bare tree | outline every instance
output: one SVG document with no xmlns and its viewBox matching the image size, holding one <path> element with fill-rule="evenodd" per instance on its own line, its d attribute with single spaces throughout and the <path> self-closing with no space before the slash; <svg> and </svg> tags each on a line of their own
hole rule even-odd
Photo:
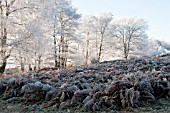
<svg viewBox="0 0 170 113">
<path fill-rule="evenodd" d="M 123 52 L 123 55 L 126 60 L 128 59 L 129 55 L 129 53 L 135 51 L 133 50 L 139 46 L 142 41 L 143 40 L 147 37 L 146 32 L 147 27 L 148 27 L 146 22 L 142 19 L 136 18 L 122 18 L 124 19 L 120 19 L 116 20 L 113 26 L 113 29 L 112 30 L 114 35 L 117 39 L 118 43 L 116 44 L 117 48 Z"/>
<path fill-rule="evenodd" d="M 50 23 L 53 27 L 53 35 L 54 53 L 55 67 L 66 67 L 67 60 L 68 58 L 69 48 L 70 40 L 75 39 L 74 33 L 75 35 L 75 29 L 76 29 L 78 24 L 77 21 L 80 17 L 80 15 L 76 13 L 76 9 L 72 6 L 72 4 L 70 0 L 55 0 L 57 1 L 53 1 L 52 4 L 54 6 L 50 7 L 53 9 L 49 9 L 49 12 L 47 13 L 52 12 L 48 15 L 51 15 L 47 18 L 51 18 L 53 19 L 48 19 Z"/>
<path fill-rule="evenodd" d="M 13 13 L 17 12 L 26 8 L 25 6 L 19 6 L 20 5 L 22 4 L 18 4 L 16 3 L 19 3 L 18 0 L 0 0 L 0 33 L 1 31 L 0 36 L 0 55 L 1 59 L 0 64 L 0 73 L 3 73 L 5 69 L 7 63 L 7 59 L 9 58 L 11 50 L 11 45 L 10 47 L 8 43 L 9 41 L 9 37 L 12 37 L 11 33 L 9 33 L 11 29 L 15 26 L 14 23 L 15 23 L 14 21 L 15 19 Z M 17 6 L 16 8 L 17 4 L 18 6 L 18 8 Z"/>
<path fill-rule="evenodd" d="M 95 52 L 94 50 L 93 52 L 93 47 L 95 38 L 94 36 L 95 32 L 93 31 L 97 30 L 95 28 L 94 22 L 95 24 L 96 18 L 96 17 L 91 15 L 88 15 L 84 16 L 81 20 L 80 28 L 82 40 L 83 44 L 82 42 L 82 47 L 84 51 L 84 54 L 83 52 L 85 59 L 85 64 L 88 64 L 89 58 L 91 55 L 92 57 L 91 53 L 94 54 Z"/>
<path fill-rule="evenodd" d="M 112 20 L 113 19 L 113 15 L 110 13 L 101 13 L 101 14 L 97 16 L 97 20 L 95 21 L 97 21 L 96 26 L 97 24 L 96 28 L 98 32 L 100 35 L 101 36 L 97 38 L 100 38 L 99 42 L 98 51 L 98 61 L 102 60 L 101 59 L 103 46 L 105 45 L 103 45 L 104 43 L 104 38 L 106 38 L 108 34 L 107 34 L 109 30 L 109 24 Z"/>
<path fill-rule="evenodd" d="M 69 47 L 70 40 L 75 40 L 76 37 L 74 36 L 75 32 L 76 29 L 78 24 L 77 21 L 80 17 L 80 15 L 76 13 L 76 9 L 70 4 L 72 3 L 66 2 L 68 5 L 69 6 L 66 6 L 62 4 L 60 4 L 64 6 L 60 9 L 62 11 L 60 12 L 59 13 L 60 16 L 58 16 L 59 21 L 59 25 L 60 31 L 59 30 L 60 38 L 60 46 L 61 44 L 60 49 L 62 50 L 58 50 L 61 52 L 60 58 L 59 62 L 60 60 L 60 67 L 66 67 L 67 59 L 68 59 Z M 66 12 L 62 12 L 63 9 Z"/>
</svg>

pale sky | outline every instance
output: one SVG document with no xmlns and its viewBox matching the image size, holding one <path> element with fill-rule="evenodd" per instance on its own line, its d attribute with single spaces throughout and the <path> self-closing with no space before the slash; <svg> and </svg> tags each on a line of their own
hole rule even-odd
<svg viewBox="0 0 170 113">
<path fill-rule="evenodd" d="M 102 12 L 111 12 L 114 16 L 115 19 L 119 18 L 132 16 L 133 17 L 138 17 L 144 19 L 148 22 L 149 27 L 148 32 L 149 37 L 167 41 L 170 42 L 170 0 L 72 0 L 73 2 L 73 6 L 77 8 L 78 8 L 78 13 L 79 13 L 83 15 L 90 14 L 94 15 L 98 14 Z"/>
</svg>

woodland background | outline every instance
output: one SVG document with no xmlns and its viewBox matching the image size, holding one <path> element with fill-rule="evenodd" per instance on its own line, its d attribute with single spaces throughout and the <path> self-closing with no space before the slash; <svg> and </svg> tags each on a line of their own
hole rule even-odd
<svg viewBox="0 0 170 113">
<path fill-rule="evenodd" d="M 28 67 L 31 67 L 35 69 L 40 69 L 44 67 L 62 67 L 80 65 L 88 64 L 94 62 L 117 59 L 127 59 L 135 57 L 146 57 L 155 56 L 164 53 L 168 53 L 170 49 L 170 44 L 159 40 L 151 39 L 147 34 L 147 30 L 149 27 L 146 20 L 137 17 L 117 18 L 113 16 L 114 14 L 106 12 L 95 15 L 87 15 L 83 16 L 77 13 L 77 9 L 73 6 L 71 0 L 4 0 L 0 0 L 0 69 L 0 73 L 4 72 L 5 68 L 18 68 L 22 71 L 28 70 Z"/>
</svg>

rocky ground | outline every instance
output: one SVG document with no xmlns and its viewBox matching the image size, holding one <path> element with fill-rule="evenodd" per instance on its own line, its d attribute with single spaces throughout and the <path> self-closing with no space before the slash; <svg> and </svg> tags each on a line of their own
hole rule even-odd
<svg viewBox="0 0 170 113">
<path fill-rule="evenodd" d="M 28 73 L 15 75 L 1 76 L 0 87 L 0 112 L 5 113 L 21 113 L 26 112 L 39 113 L 37 112 L 44 113 L 48 112 L 51 113 L 55 112 L 61 113 L 72 112 L 70 113 L 89 112 L 104 112 L 102 113 L 111 112 L 154 112 L 166 112 L 166 113 L 170 112 L 170 69 L 170 55 L 169 54 L 151 58 L 135 59 L 124 60 L 106 61 L 104 62 L 91 64 L 86 66 L 70 67 L 65 69 L 47 68 L 42 69 L 36 72 L 32 72 Z"/>
</svg>

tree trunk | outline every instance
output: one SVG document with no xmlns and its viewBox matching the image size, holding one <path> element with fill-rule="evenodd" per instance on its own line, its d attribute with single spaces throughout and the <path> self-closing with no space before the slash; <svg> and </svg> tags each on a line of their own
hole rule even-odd
<svg viewBox="0 0 170 113">
<path fill-rule="evenodd" d="M 41 57 L 43 56 L 39 55 L 38 58 L 38 70 L 42 69 L 41 68 L 41 61 L 42 63 Z"/>
<path fill-rule="evenodd" d="M 59 65 L 57 64 L 59 64 L 57 56 L 57 46 L 56 33 L 56 25 L 54 24 L 53 28 L 54 26 L 54 32 L 53 36 L 54 40 L 54 64 L 55 62 L 54 67 L 59 67 Z M 55 17 L 56 19 L 56 16 Z"/>
<path fill-rule="evenodd" d="M 128 59 L 128 55 L 126 55 L 124 57 L 126 61 Z"/>
<path fill-rule="evenodd" d="M 102 35 L 100 44 L 99 48 L 98 61 L 102 60 L 101 59 L 101 56 L 103 44 L 103 35 Z"/>
<path fill-rule="evenodd" d="M 86 53 L 86 59 L 85 63 L 87 66 L 88 62 L 89 53 L 87 48 Z"/>
<path fill-rule="evenodd" d="M 96 57 L 95 55 L 96 59 L 98 55 L 98 41 L 97 40 L 98 36 L 97 35 L 97 31 L 96 34 L 96 43 L 95 41 L 96 45 L 95 43 L 96 51 Z"/>
<path fill-rule="evenodd" d="M 60 62 L 61 56 L 60 58 L 61 49 L 61 45 L 59 45 L 58 54 L 57 60 L 56 61 L 57 67 L 60 67 Z M 57 61 L 58 59 L 58 63 Z"/>
<path fill-rule="evenodd" d="M 4 25 L 3 21 L 1 21 L 0 30 L 1 30 L 0 39 L 0 54 L 2 62 L 1 61 L 2 64 L 0 66 L 0 73 L 4 73 L 7 63 L 7 60 L 10 55 L 9 53 L 7 56 L 7 49 L 6 51 L 7 45 L 7 30 L 5 24 Z M 5 18 L 7 19 L 8 18 L 9 8 L 8 6 L 6 9 L 6 16 L 3 17 L 3 8 L 1 7 L 3 7 L 1 3 L 0 4 L 0 12 L 1 18 L 0 19 Z"/>
<path fill-rule="evenodd" d="M 65 52 L 64 50 L 65 54 L 64 67 L 68 66 L 67 65 L 68 52 L 68 46 L 69 48 L 68 41 L 69 40 L 66 40 L 65 45 Z"/>
<path fill-rule="evenodd" d="M 57 53 L 57 49 L 56 45 L 57 47 L 56 42 L 56 37 L 54 35 L 54 63 L 55 61 L 54 67 L 58 67 L 58 62 Z"/>
<path fill-rule="evenodd" d="M 24 62 L 23 59 L 25 59 L 21 57 L 21 61 L 20 65 L 21 67 L 21 71 L 24 72 L 25 70 Z"/>
<path fill-rule="evenodd" d="M 64 38 L 61 34 L 60 41 L 60 48 L 59 53 L 60 51 L 59 57 L 60 57 L 59 61 L 60 63 L 60 67 L 64 67 L 64 59 L 65 61 L 63 54 L 64 56 L 64 48 L 65 50 L 64 45 Z"/>
<path fill-rule="evenodd" d="M 2 29 L 1 30 L 1 40 L 0 45 L 1 43 L 0 47 L 0 51 L 1 49 L 0 54 L 2 62 L 2 63 L 0 67 L 0 73 L 4 73 L 7 62 L 7 60 L 9 56 L 9 55 L 10 54 L 6 55 L 7 50 L 6 50 L 7 36 L 7 31 L 5 27 L 4 29 L 3 27 L 3 26 L 1 23 L 1 28 L 3 29 Z"/>
<path fill-rule="evenodd" d="M 34 56 L 35 54 L 34 59 L 34 70 L 38 69 L 37 68 L 37 53 L 35 51 Z"/>
<path fill-rule="evenodd" d="M 24 63 L 21 63 L 21 71 L 24 72 L 25 70 L 25 68 Z"/>
<path fill-rule="evenodd" d="M 124 57 L 126 61 L 128 58 L 128 54 L 127 45 L 125 41 L 123 45 L 124 47 L 124 51 L 123 49 L 124 53 Z"/>
<path fill-rule="evenodd" d="M 6 64 L 7 59 L 4 59 L 2 65 L 0 67 L 0 74 L 4 73 L 5 72 Z"/>
<path fill-rule="evenodd" d="M 88 64 L 89 52 L 89 45 L 90 39 L 89 41 L 90 36 L 89 38 L 89 33 L 88 31 L 87 35 L 86 48 L 85 63 L 86 64 Z"/>
</svg>

